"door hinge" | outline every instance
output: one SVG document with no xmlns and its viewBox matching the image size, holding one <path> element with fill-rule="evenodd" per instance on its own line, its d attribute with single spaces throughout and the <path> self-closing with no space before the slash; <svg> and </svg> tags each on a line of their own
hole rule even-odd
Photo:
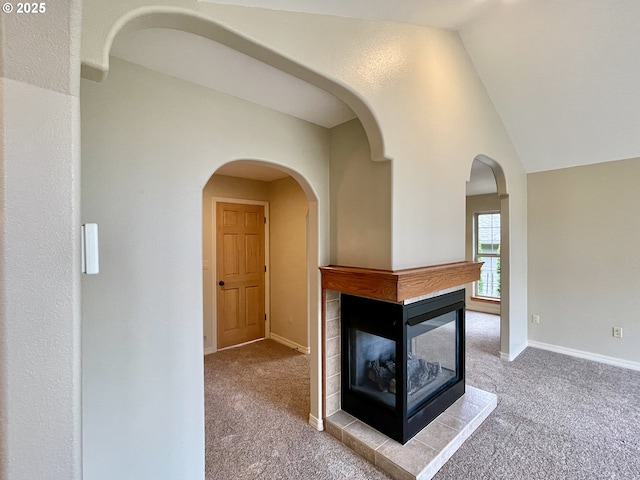
<svg viewBox="0 0 640 480">
<path fill-rule="evenodd" d="M 265 313 L 264 317 L 265 323 L 267 320 L 267 316 Z"/>
<path fill-rule="evenodd" d="M 267 272 L 267 267 L 265 264 L 264 268 L 264 272 Z"/>
<path fill-rule="evenodd" d="M 263 217 L 264 221 L 264 225 L 265 223 L 266 225 L 267 221 L 266 217 Z"/>
</svg>

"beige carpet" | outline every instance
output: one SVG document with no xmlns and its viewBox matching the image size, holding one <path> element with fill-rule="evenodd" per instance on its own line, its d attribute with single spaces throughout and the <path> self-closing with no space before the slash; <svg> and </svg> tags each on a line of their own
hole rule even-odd
<svg viewBox="0 0 640 480">
<path fill-rule="evenodd" d="M 268 340 L 205 356 L 205 392 L 206 480 L 285 479 L 389 479 L 387 475 L 324 432 L 318 432 L 307 423 L 309 412 L 309 366 L 308 357 L 272 341 Z"/>
<path fill-rule="evenodd" d="M 497 356 L 499 330 L 498 317 L 468 312 L 467 319 L 467 383 L 498 395 L 498 407 L 433 479 L 438 480 L 469 479 L 576 480 L 585 479 L 594 480 L 609 479 L 640 480 L 640 372 L 615 367 L 528 347 L 514 362 L 501 361 Z"/>
<path fill-rule="evenodd" d="M 512 363 L 499 360 L 499 318 L 494 316 L 467 312 L 467 383 L 498 395 L 499 407 L 436 475 L 435 480 L 550 479 L 640 479 L 640 373 L 529 348 Z M 221 479 L 389 479 L 387 475 L 324 432 L 317 432 L 307 422 L 309 407 L 309 369 L 307 357 L 271 341 L 264 341 L 238 348 L 205 357 L 206 458 L 206 480 Z"/>
</svg>

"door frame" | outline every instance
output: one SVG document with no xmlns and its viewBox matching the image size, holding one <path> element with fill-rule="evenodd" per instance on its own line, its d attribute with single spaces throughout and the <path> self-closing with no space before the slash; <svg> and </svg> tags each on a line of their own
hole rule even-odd
<svg viewBox="0 0 640 480">
<path fill-rule="evenodd" d="M 216 277 L 217 267 L 217 222 L 217 203 L 227 203 L 247 205 L 259 205 L 263 206 L 266 220 L 264 232 L 265 265 L 268 269 L 265 273 L 265 312 L 266 316 L 265 327 L 265 339 L 270 338 L 270 281 L 269 228 L 270 224 L 269 211 L 269 201 L 264 201 L 222 197 L 214 197 L 211 198 L 212 203 L 211 216 L 212 214 L 211 236 L 212 240 L 211 245 L 211 262 L 212 288 L 217 285 Z M 211 317 L 212 325 L 212 347 L 208 349 L 203 353 L 206 355 L 218 351 L 217 344 L 217 288 L 212 295 L 212 313 Z"/>
</svg>

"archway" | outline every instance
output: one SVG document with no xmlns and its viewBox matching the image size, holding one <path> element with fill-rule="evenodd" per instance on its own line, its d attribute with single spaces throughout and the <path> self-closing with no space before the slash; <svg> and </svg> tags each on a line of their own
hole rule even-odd
<svg viewBox="0 0 640 480">
<path fill-rule="evenodd" d="M 264 297 L 265 327 L 264 338 L 271 338 L 306 354 L 310 353 L 309 335 L 312 322 L 311 313 L 319 306 L 310 304 L 308 297 L 313 275 L 319 267 L 317 245 L 318 227 L 317 222 L 309 222 L 309 218 L 315 216 L 311 210 L 317 208 L 317 199 L 306 179 L 297 180 L 291 175 L 292 171 L 272 163 L 241 160 L 227 163 L 216 170 L 203 189 L 203 299 L 205 354 L 212 353 L 222 347 L 216 333 L 220 324 L 217 311 L 219 291 L 217 273 L 221 264 L 216 257 L 217 236 L 216 205 L 220 203 L 247 205 L 253 205 L 264 209 L 265 293 Z"/>
<path fill-rule="evenodd" d="M 498 287 L 499 297 L 499 302 L 471 297 L 471 304 L 486 301 L 487 308 L 479 310 L 491 313 L 500 313 L 500 357 L 510 360 L 509 328 L 510 324 L 509 313 L 510 281 L 509 273 L 510 269 L 509 202 L 506 185 L 506 179 L 501 166 L 494 160 L 484 155 L 477 155 L 472 163 L 467 190 L 480 197 L 487 195 L 479 200 L 479 206 L 475 208 L 476 212 L 467 212 L 467 223 L 468 227 L 467 242 L 467 258 L 475 258 L 477 253 L 475 246 L 476 242 L 473 233 L 469 231 L 469 227 L 474 223 L 473 214 L 481 212 L 498 212 L 500 224 L 499 262 L 498 273 L 500 279 Z M 469 191 L 469 186 L 475 184 L 475 189 Z M 487 177 L 492 174 L 493 180 Z"/>
<path fill-rule="evenodd" d="M 165 28 L 185 31 L 212 40 L 278 69 L 325 90 L 344 102 L 356 115 L 364 127 L 368 139 L 372 159 L 376 161 L 390 160 L 386 155 L 383 134 L 371 108 L 362 96 L 349 87 L 283 55 L 262 44 L 228 28 L 206 15 L 167 6 L 147 6 L 130 11 L 118 18 L 108 29 L 96 34 L 101 40 L 85 47 L 89 58 L 84 58 L 81 67 L 81 77 L 99 82 L 105 79 L 110 68 L 109 54 L 114 40 L 120 33 L 152 28 Z"/>
<path fill-rule="evenodd" d="M 103 460 L 116 465 L 126 461 L 121 452 L 135 450 L 135 446 L 154 433 L 135 431 L 123 441 L 119 434 L 142 415 L 137 406 L 156 402 L 155 411 L 171 411 L 186 421 L 170 423 L 157 437 L 162 444 L 157 449 L 168 449 L 170 440 L 186 447 L 180 459 L 186 476 L 195 476 L 204 452 L 201 435 L 202 421 L 202 303 L 201 212 L 195 210 L 202 204 L 202 188 L 217 167 L 236 158 L 278 159 L 278 166 L 298 181 L 310 201 L 308 220 L 319 232 L 308 237 L 308 309 L 311 382 L 309 424 L 322 429 L 321 310 L 318 265 L 329 263 L 329 197 L 327 148 L 321 147 L 327 135 L 312 127 L 273 117 L 273 113 L 239 104 L 233 98 L 197 94 L 172 79 L 153 80 L 153 72 L 114 62 L 108 79 L 101 85 L 86 82 L 83 89 L 83 214 L 101 224 L 101 240 L 106 268 L 100 277 L 83 285 L 84 308 L 83 365 L 84 464 L 89 475 L 99 471 Z M 378 128 L 368 107 L 353 94 L 350 101 L 343 98 L 374 131 Z M 223 31 L 241 45 L 254 47 L 277 65 L 279 56 L 234 33 Z M 166 365 L 161 382 L 148 383 L 160 358 Z M 104 353 L 118 351 L 118 361 L 110 363 L 104 375 Z M 218 30 L 210 21 L 199 18 L 195 21 L 210 34 Z M 374 158 L 382 152 L 382 141 L 374 142 L 368 130 Z M 185 14 L 181 12 L 174 28 L 186 28 Z M 102 448 L 105 437 L 113 447 L 106 451 Z M 346 91 L 345 87 L 335 84 L 334 89 Z M 296 64 L 281 59 L 286 66 Z M 144 412 L 154 418 L 155 412 Z"/>
<path fill-rule="evenodd" d="M 226 411 L 224 398 L 211 382 L 222 366 L 227 365 L 231 373 L 239 379 L 244 375 L 225 362 L 233 355 L 239 355 L 232 365 L 247 361 L 251 364 L 258 362 L 263 375 L 281 385 L 297 385 L 290 401 L 280 404 L 275 415 L 282 415 L 282 422 L 298 422 L 301 417 L 307 419 L 311 412 L 301 407 L 300 397 L 305 398 L 308 405 L 311 352 L 310 333 L 313 323 L 312 313 L 319 308 L 310 292 L 318 271 L 318 243 L 317 198 L 308 181 L 298 172 L 271 162 L 240 160 L 226 163 L 216 170 L 203 189 L 203 329 L 205 336 L 205 453 L 207 469 L 216 464 L 216 451 L 224 447 L 224 430 L 217 426 L 215 419 Z M 222 313 L 217 304 L 227 293 L 226 286 L 219 286 L 220 267 L 227 262 L 218 262 L 217 241 L 219 230 L 225 228 L 216 218 L 217 213 L 226 209 L 243 211 L 245 207 L 263 209 L 265 216 L 265 326 L 264 337 L 229 347 L 219 349 L 217 333 L 224 334 Z M 267 410 L 275 406 L 279 393 L 271 391 L 259 374 L 254 374 L 254 388 L 247 386 L 244 391 L 247 396 L 257 395 L 255 402 Z M 246 430 L 245 417 L 240 415 L 237 426 L 242 431 Z M 307 355 L 307 359 L 301 359 L 281 345 Z M 238 352 L 215 352 L 240 347 Z M 282 363 L 291 367 L 283 376 Z M 233 422 L 235 417 L 227 414 L 225 422 Z M 303 374 L 299 367 L 305 365 L 307 373 Z M 215 338 L 207 343 L 210 333 Z M 237 330 L 237 325 L 232 325 L 231 331 Z M 265 412 L 256 415 L 264 419 Z M 243 372 L 251 371 L 248 364 Z M 280 347 L 269 340 L 279 343 Z"/>
</svg>

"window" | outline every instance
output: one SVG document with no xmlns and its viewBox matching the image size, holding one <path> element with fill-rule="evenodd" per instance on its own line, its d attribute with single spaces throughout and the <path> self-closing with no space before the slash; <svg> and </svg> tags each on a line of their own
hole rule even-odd
<svg viewBox="0 0 640 480">
<path fill-rule="evenodd" d="M 491 299 L 500 299 L 500 213 L 496 212 L 478 213 L 475 216 L 475 237 L 474 254 L 476 261 L 484 263 L 481 269 L 480 278 L 475 284 L 474 291 L 475 296 Z"/>
</svg>

